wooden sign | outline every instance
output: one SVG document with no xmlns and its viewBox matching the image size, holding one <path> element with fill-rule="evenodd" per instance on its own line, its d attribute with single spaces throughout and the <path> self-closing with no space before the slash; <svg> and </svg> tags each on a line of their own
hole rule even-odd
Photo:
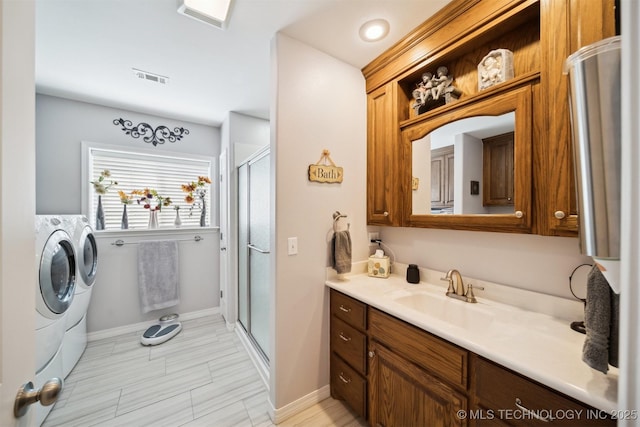
<svg viewBox="0 0 640 427">
<path fill-rule="evenodd" d="M 324 150 L 320 159 L 316 164 L 309 165 L 308 173 L 309 181 L 325 183 L 341 183 L 343 179 L 343 167 L 337 167 L 331 159 L 329 155 L 330 154 L 328 150 Z"/>
</svg>

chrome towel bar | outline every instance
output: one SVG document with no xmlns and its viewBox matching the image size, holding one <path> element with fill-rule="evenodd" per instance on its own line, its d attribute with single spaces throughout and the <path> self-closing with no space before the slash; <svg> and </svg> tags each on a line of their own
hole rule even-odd
<svg viewBox="0 0 640 427">
<path fill-rule="evenodd" d="M 111 243 L 111 245 L 114 245 L 119 247 L 125 245 L 139 244 L 137 243 L 139 242 L 126 242 L 120 239 L 116 240 L 116 241 Z M 193 241 L 198 242 L 204 239 L 204 238 L 198 235 L 197 235 L 192 239 L 175 239 L 175 241 Z"/>
</svg>

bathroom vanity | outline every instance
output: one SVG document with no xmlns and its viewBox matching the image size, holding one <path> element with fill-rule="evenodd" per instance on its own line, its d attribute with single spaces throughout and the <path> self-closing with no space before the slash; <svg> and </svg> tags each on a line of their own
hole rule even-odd
<svg viewBox="0 0 640 427">
<path fill-rule="evenodd" d="M 475 293 L 479 303 L 469 303 L 445 296 L 447 285 L 428 283 L 440 273 L 422 269 L 427 281 L 416 285 L 408 284 L 401 276 L 393 275 L 388 279 L 373 278 L 363 274 L 355 274 L 343 280 L 331 279 L 326 282 L 330 290 L 331 393 L 334 398 L 343 400 L 359 415 L 373 426 L 500 425 L 580 425 L 606 426 L 615 425 L 618 371 L 613 367 L 607 375 L 596 372 L 581 361 L 581 351 L 585 336 L 569 329 L 569 320 L 555 315 L 572 315 L 581 311 L 580 302 L 576 308 L 572 301 L 473 280 L 474 286 L 482 285 L 486 290 Z M 512 294 L 511 298 L 548 308 L 548 313 L 533 311 L 481 297 L 484 292 L 488 295 Z"/>
</svg>

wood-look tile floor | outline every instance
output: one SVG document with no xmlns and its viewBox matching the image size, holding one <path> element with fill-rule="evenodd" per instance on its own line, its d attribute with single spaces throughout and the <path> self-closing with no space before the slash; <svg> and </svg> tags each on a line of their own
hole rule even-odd
<svg viewBox="0 0 640 427">
<path fill-rule="evenodd" d="M 216 315 L 183 322 L 183 330 L 171 340 L 158 346 L 146 347 L 139 343 L 141 332 L 90 342 L 81 359 L 66 380 L 64 388 L 58 401 L 43 423 L 43 427 L 62 426 L 66 427 L 113 426 L 196 427 L 253 426 L 268 427 L 273 425 L 268 415 L 267 391 L 246 351 L 235 332 L 229 332 L 221 315 Z M 330 398 L 278 424 L 285 427 L 302 426 L 340 426 L 359 427 L 367 425 L 340 402 Z"/>
</svg>

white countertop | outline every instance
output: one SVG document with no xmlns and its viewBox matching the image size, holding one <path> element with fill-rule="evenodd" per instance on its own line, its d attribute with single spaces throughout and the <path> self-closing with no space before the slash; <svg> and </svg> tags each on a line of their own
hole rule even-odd
<svg viewBox="0 0 640 427">
<path fill-rule="evenodd" d="M 498 302 L 482 297 L 484 291 L 475 291 L 478 304 L 471 304 L 445 296 L 446 285 L 426 283 L 409 284 L 403 276 L 393 274 L 387 279 L 370 277 L 366 274 L 355 274 L 344 277 L 330 277 L 326 282 L 327 286 L 341 292 L 510 369 L 538 382 L 596 408 L 609 412 L 617 410 L 618 369 L 611 367 L 606 375 L 591 368 L 582 361 L 582 349 L 585 336 L 570 329 L 567 319 Z M 567 299 L 539 294 L 546 306 L 556 305 L 561 308 L 567 306 Z M 535 293 L 523 290 L 523 299 L 536 299 Z M 484 285 L 488 295 L 492 294 L 485 283 L 471 282 L 476 286 Z M 424 303 L 432 304 L 430 310 L 424 310 Z"/>
</svg>

